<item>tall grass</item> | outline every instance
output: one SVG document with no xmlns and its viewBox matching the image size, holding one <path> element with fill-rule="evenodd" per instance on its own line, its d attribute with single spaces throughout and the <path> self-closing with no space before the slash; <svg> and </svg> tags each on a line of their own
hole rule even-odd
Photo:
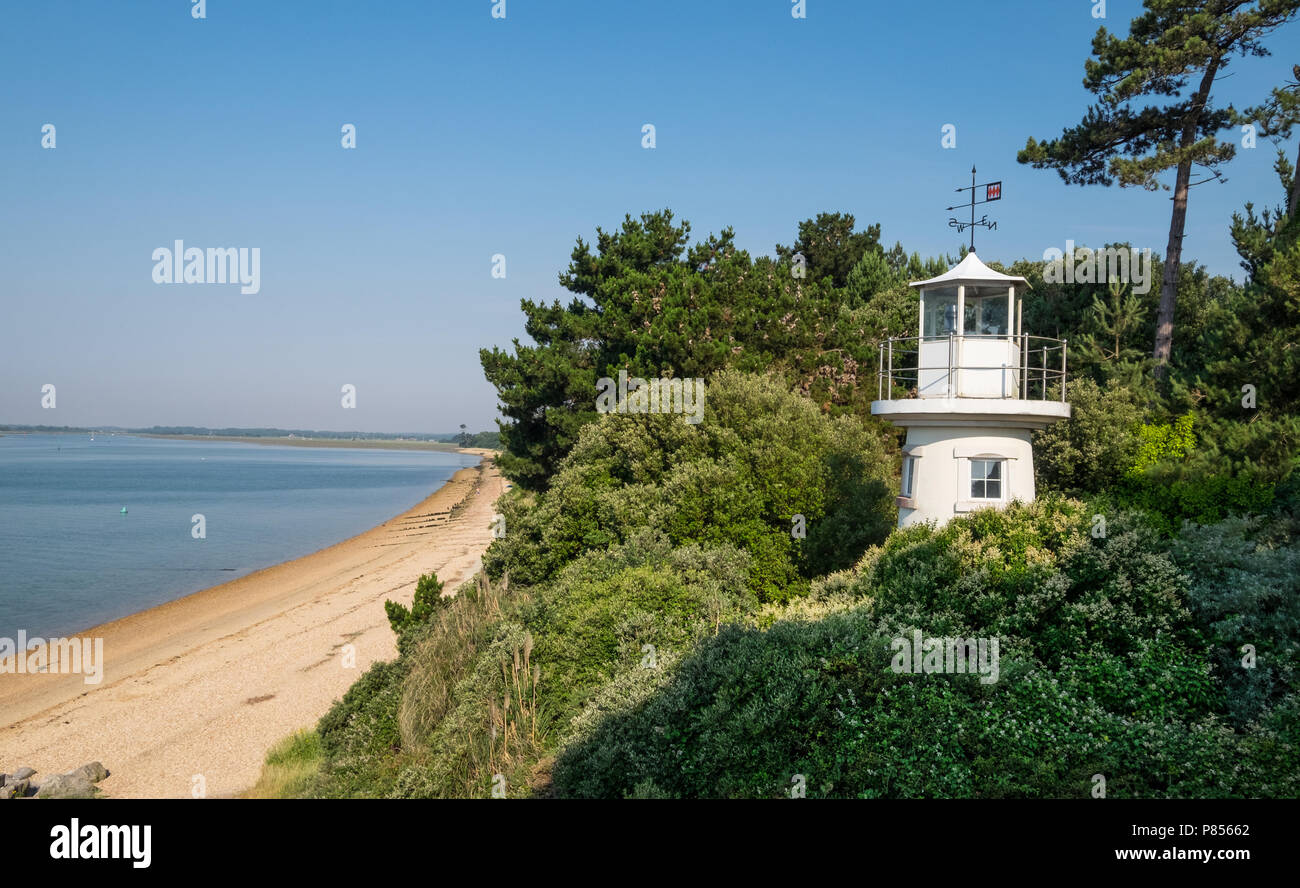
<svg viewBox="0 0 1300 888">
<path fill-rule="evenodd" d="M 480 573 L 473 584 L 465 584 L 448 606 L 438 611 L 435 621 L 415 646 L 409 671 L 403 684 L 398 720 L 403 747 L 409 749 L 427 746 L 433 732 L 448 714 L 454 703 L 457 687 L 489 641 L 488 629 L 502 617 L 502 604 L 509 591 L 509 577 L 495 584 Z"/>
<path fill-rule="evenodd" d="M 310 785 L 318 772 L 323 761 L 323 753 L 317 733 L 312 729 L 302 729 L 276 743 L 268 752 L 262 770 L 256 783 L 243 797 L 257 799 L 280 798 L 293 798 L 303 793 Z"/>
</svg>

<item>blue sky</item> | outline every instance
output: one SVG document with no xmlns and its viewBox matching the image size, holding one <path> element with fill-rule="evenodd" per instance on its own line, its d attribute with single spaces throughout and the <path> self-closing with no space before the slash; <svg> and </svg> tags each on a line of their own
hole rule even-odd
<svg viewBox="0 0 1300 888">
<path fill-rule="evenodd" d="M 846 211 L 921 254 L 955 253 L 961 241 L 943 212 L 976 163 L 982 180 L 1003 179 L 1005 199 L 989 208 L 999 230 L 978 238 L 982 257 L 1007 261 L 1077 242 L 1129 241 L 1163 254 L 1169 215 L 1167 193 L 1065 186 L 1055 174 L 1014 163 L 1027 136 L 1050 137 L 1078 121 L 1089 99 L 1080 82 L 1096 21 L 1092 1 L 895 3 L 807 0 L 807 19 L 793 20 L 790 0 L 508 1 L 505 20 L 491 18 L 492 0 L 375 3 L 208 0 L 206 20 L 193 20 L 188 0 L 13 4 L 0 34 L 0 422 L 66 425 L 206 425 L 414 431 L 493 428 L 497 402 L 478 365 L 478 349 L 523 336 L 519 299 L 568 298 L 556 281 L 576 238 L 618 225 L 625 214 L 669 207 L 701 237 L 731 224 L 742 247 L 761 255 L 793 239 L 798 222 L 822 211 Z M 1247 201 L 1278 203 L 1271 144 L 1263 140 L 1228 166 L 1228 182 L 1193 189 L 1184 251 L 1216 272 L 1241 276 L 1227 233 L 1229 215 Z M 259 247 L 262 290 L 247 296 L 234 284 L 154 284 L 152 252 L 179 239 L 198 247 Z M 1237 60 L 1214 96 L 1218 102 L 1254 103 L 1288 74 L 1300 23 L 1272 39 L 1273 58 Z M 1105 25 L 1123 30 L 1141 3 L 1109 0 Z M 57 385 L 57 409 L 41 409 L 41 385 Z M 357 127 L 356 150 L 339 145 L 345 122 Z M 939 144 L 945 123 L 958 127 L 955 151 Z M 41 127 L 56 125 L 57 148 L 41 148 Z M 341 408 L 342 385 L 356 385 L 356 409 Z M 657 148 L 640 147 L 644 123 L 656 126 Z M 496 253 L 506 255 L 506 279 L 490 276 Z"/>
</svg>

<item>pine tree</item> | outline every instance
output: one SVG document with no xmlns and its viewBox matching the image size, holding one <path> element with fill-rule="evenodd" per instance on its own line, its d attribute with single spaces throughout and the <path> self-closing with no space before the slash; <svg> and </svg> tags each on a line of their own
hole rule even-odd
<svg viewBox="0 0 1300 888">
<path fill-rule="evenodd" d="M 1117 278 L 1108 282 L 1108 299 L 1103 301 L 1100 294 L 1094 293 L 1088 317 L 1087 330 L 1079 339 L 1077 348 L 1071 347 L 1071 356 L 1077 355 L 1076 371 L 1090 367 L 1095 367 L 1101 383 L 1122 385 L 1135 390 L 1140 389 L 1139 380 L 1143 363 L 1143 352 L 1132 344 L 1136 335 L 1146 324 L 1146 314 L 1140 298 L 1132 292 L 1132 288 Z"/>
<path fill-rule="evenodd" d="M 1019 162 L 1056 170 L 1067 183 L 1138 186 L 1154 191 L 1163 187 L 1158 177 L 1170 169 L 1176 170 L 1171 217 L 1153 351 L 1158 376 L 1164 377 L 1170 357 L 1189 188 L 1222 177 L 1220 168 L 1234 157 L 1235 145 L 1216 138 L 1236 117 L 1232 108 L 1215 109 L 1211 100 L 1211 89 L 1234 55 L 1263 57 L 1269 53 L 1260 41 L 1274 30 L 1293 19 L 1300 7 L 1298 0 L 1145 0 L 1143 13 L 1131 21 L 1128 37 L 1120 38 L 1101 27 L 1092 41 L 1092 57 L 1086 63 L 1085 87 L 1099 98 L 1076 127 L 1065 130 L 1060 138 L 1041 143 L 1031 137 L 1018 155 Z M 1165 103 L 1136 108 L 1135 102 L 1146 97 L 1160 97 Z M 1199 182 L 1191 181 L 1193 167 L 1203 167 L 1210 175 Z M 1191 78 L 1197 82 L 1190 94 L 1185 91 Z"/>
<path fill-rule="evenodd" d="M 502 415 L 500 468 L 523 489 L 542 490 L 576 442 L 583 426 L 601 418 L 596 405 L 599 379 L 619 376 L 703 378 L 727 366 L 746 372 L 778 372 L 828 411 L 865 412 L 875 390 L 876 339 L 898 330 L 905 312 L 908 329 L 915 329 L 915 295 L 895 286 L 878 292 L 857 309 L 848 307 L 845 289 L 831 286 L 838 276 L 846 278 L 865 253 L 880 253 L 877 224 L 860 233 L 853 231 L 853 217 L 835 212 L 800 223 L 796 247 L 785 252 L 805 251 L 806 274 L 798 275 L 789 259 L 753 258 L 736 247 L 730 227 L 690 246 L 690 227 L 665 210 L 626 218 L 619 230 L 598 230 L 594 246 L 579 238 L 559 283 L 575 295 L 569 304 L 522 301 L 529 344 L 516 339 L 511 350 L 482 349 L 479 356 L 487 379 L 497 390 Z M 885 261 L 902 261 L 901 247 Z"/>
<path fill-rule="evenodd" d="M 876 250 L 868 250 L 848 275 L 845 288 L 849 306 L 855 308 L 868 303 L 874 295 L 904 283 L 900 275 L 891 265 L 888 257 L 884 252 Z"/>
<path fill-rule="evenodd" d="M 1235 122 L 1244 125 L 1258 122 L 1264 135 L 1279 146 L 1275 169 L 1285 184 L 1289 181 L 1284 214 L 1287 219 L 1293 218 L 1300 209 L 1300 150 L 1294 163 L 1288 160 L 1280 143 L 1290 138 L 1293 130 L 1300 121 L 1300 64 L 1291 68 L 1294 79 L 1273 90 L 1270 98 L 1263 105 L 1247 109 L 1238 116 Z"/>
<path fill-rule="evenodd" d="M 1252 464 L 1275 476 L 1284 476 L 1300 451 L 1300 333 L 1300 215 L 1288 220 L 1280 208 L 1257 217 L 1248 203 L 1246 215 L 1234 214 L 1231 235 L 1249 275 L 1246 286 L 1213 303 L 1203 331 L 1199 350 L 1208 357 L 1204 367 L 1188 381 L 1186 400 L 1197 403 L 1208 415 L 1206 441 L 1213 441 L 1219 454 L 1233 464 Z M 1289 191 L 1293 181 L 1279 169 L 1283 191 Z"/>
<path fill-rule="evenodd" d="M 498 348 L 479 350 L 486 378 L 496 387 L 501 411 L 509 422 L 499 423 L 504 451 L 497 462 L 505 474 L 526 489 L 540 490 L 576 440 L 581 426 L 597 416 L 594 404 L 597 378 L 606 372 L 611 353 L 628 361 L 637 344 L 629 341 L 629 315 L 644 311 L 644 299 L 638 300 L 639 284 L 669 275 L 679 278 L 689 272 L 681 260 L 689 239 L 690 223 L 675 224 L 671 210 L 642 214 L 638 220 L 626 215 L 621 229 L 610 232 L 597 228 L 596 251 L 579 237 L 567 270 L 559 275 L 561 285 L 576 295 L 568 305 L 521 300 L 527 334 L 537 344 L 528 346 L 514 339 L 514 354 Z"/>
<path fill-rule="evenodd" d="M 851 213 L 819 213 L 815 220 L 807 220 L 799 224 L 798 236 L 793 246 L 775 245 L 777 258 L 789 262 L 797 252 L 804 257 L 808 280 L 816 280 L 824 276 L 830 276 L 832 287 L 841 288 L 846 285 L 850 272 L 868 251 L 878 251 L 882 249 L 879 243 L 880 224 L 869 225 L 865 231 L 854 232 L 855 218 Z"/>
</svg>

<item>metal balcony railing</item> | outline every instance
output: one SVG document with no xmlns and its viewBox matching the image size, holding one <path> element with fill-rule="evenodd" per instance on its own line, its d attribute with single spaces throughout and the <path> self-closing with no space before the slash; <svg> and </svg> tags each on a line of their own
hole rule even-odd
<svg viewBox="0 0 1300 888">
<path fill-rule="evenodd" d="M 880 345 L 880 361 L 878 375 L 878 399 L 960 397 L 1047 400 L 1050 386 L 1059 381 L 1061 402 L 1066 401 L 1067 361 L 1067 340 L 1023 334 L 1007 335 L 949 335 L 943 336 L 915 337 L 891 337 Z M 990 356 L 1007 358 L 1001 363 L 985 363 Z M 1006 343 L 1005 350 L 997 348 L 996 342 Z"/>
</svg>

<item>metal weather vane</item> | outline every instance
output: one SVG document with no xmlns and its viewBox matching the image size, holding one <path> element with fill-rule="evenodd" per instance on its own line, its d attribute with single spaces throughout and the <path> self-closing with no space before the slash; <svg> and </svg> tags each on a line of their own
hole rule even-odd
<svg viewBox="0 0 1300 888">
<path fill-rule="evenodd" d="M 997 226 L 996 221 L 990 221 L 986 214 L 979 220 L 975 219 L 975 206 L 999 200 L 1001 199 L 1001 181 L 986 183 L 979 185 L 975 185 L 976 168 L 972 165 L 972 186 L 955 189 L 957 192 L 970 191 L 971 195 L 970 203 L 946 207 L 947 212 L 961 207 L 970 206 L 970 222 L 959 221 L 956 217 L 949 218 L 949 227 L 955 227 L 960 233 L 971 228 L 970 248 L 973 253 L 975 249 L 974 238 L 974 228 L 983 227 L 991 231 L 996 230 Z M 976 201 L 976 193 L 979 188 L 986 188 L 986 195 L 984 200 Z"/>
</svg>

